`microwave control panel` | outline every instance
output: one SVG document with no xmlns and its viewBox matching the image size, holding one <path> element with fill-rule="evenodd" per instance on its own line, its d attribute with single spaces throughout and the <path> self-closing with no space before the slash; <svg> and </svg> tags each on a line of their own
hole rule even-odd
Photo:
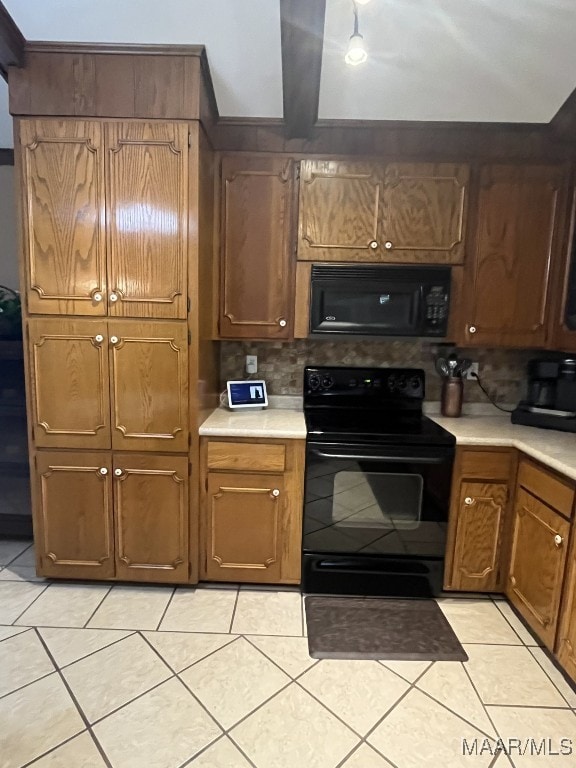
<svg viewBox="0 0 576 768">
<path fill-rule="evenodd" d="M 432 331 L 436 332 L 445 330 L 447 326 L 449 307 L 449 297 L 445 286 L 430 286 L 429 290 L 425 298 L 425 323 L 427 328 Z"/>
</svg>

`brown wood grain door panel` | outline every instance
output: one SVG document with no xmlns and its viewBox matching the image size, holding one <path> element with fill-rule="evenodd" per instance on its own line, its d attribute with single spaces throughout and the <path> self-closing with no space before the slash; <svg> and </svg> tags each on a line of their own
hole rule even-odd
<svg viewBox="0 0 576 768">
<path fill-rule="evenodd" d="M 567 545 L 570 528 L 569 523 L 552 509 L 522 488 L 518 488 L 515 506 L 515 518 L 509 576 L 507 587 L 507 596 L 549 649 L 553 649 L 555 639 L 567 552 Z"/>
<path fill-rule="evenodd" d="M 207 488 L 207 498 L 204 511 L 206 517 L 204 521 L 206 556 L 203 578 L 227 581 L 277 582 L 281 580 L 281 566 L 283 554 L 282 539 L 285 525 L 284 520 L 287 507 L 285 480 L 283 475 L 215 473 L 208 473 Z"/>
<path fill-rule="evenodd" d="M 218 334 L 223 338 L 267 338 L 289 339 L 293 332 L 294 278 L 291 247 L 293 196 L 293 161 L 289 159 L 257 156 L 224 157 L 222 164 L 222 211 L 221 302 Z"/>
<path fill-rule="evenodd" d="M 23 248 L 26 271 L 26 297 L 29 313 L 71 315 L 106 315 L 106 289 L 107 291 L 104 225 L 104 167 L 102 129 L 100 123 L 75 120 L 21 120 L 20 125 L 20 142 L 22 177 Z"/>
<path fill-rule="evenodd" d="M 386 167 L 380 239 L 385 250 L 387 261 L 462 264 L 464 260 L 469 166 L 450 164 L 424 164 L 391 164 Z"/>
<path fill-rule="evenodd" d="M 186 323 L 180 322 L 138 322 L 109 320 L 110 334 L 109 339 L 111 379 L 112 445 L 113 449 L 188 452 L 188 335 Z"/>
<path fill-rule="evenodd" d="M 301 162 L 298 249 L 298 259 L 317 261 L 380 261 L 383 257 L 383 244 L 378 241 L 382 211 L 383 182 L 381 165 L 368 163 L 353 163 L 331 160 L 307 160 Z"/>
<path fill-rule="evenodd" d="M 568 559 L 568 563 L 563 600 L 560 612 L 560 617 L 556 655 L 561 664 L 576 683 L 576 537 L 573 532 L 572 542 Z"/>
<path fill-rule="evenodd" d="M 452 581 L 451 587 L 458 590 L 496 592 L 499 586 L 500 548 L 509 486 L 505 483 L 462 482 L 460 492 Z"/>
<path fill-rule="evenodd" d="M 40 573 L 45 576 L 90 579 L 107 579 L 115 577 L 112 496 L 112 466 L 109 453 L 70 452 L 38 452 L 35 459 L 38 507 L 36 515 L 38 534 L 35 539 L 39 551 Z"/>
<path fill-rule="evenodd" d="M 98 319 L 31 318 L 27 324 L 29 343 L 31 404 L 31 417 L 36 446 L 84 449 L 109 449 L 111 444 L 107 321 Z"/>
<path fill-rule="evenodd" d="M 189 558 L 189 486 L 188 459 L 184 457 L 118 454 L 114 456 L 114 500 L 116 529 L 116 573 L 118 578 L 131 581 L 188 582 Z"/>
<path fill-rule="evenodd" d="M 464 345 L 540 347 L 545 345 L 550 275 L 561 188 L 563 183 L 563 168 L 556 166 L 499 166 L 486 166 L 482 169 L 479 194 L 477 230 L 467 289 L 464 335 Z"/>
<path fill-rule="evenodd" d="M 107 192 L 107 250 L 109 285 L 109 312 L 111 316 L 186 319 L 187 307 L 188 162 L 188 128 L 186 124 L 164 122 L 150 123 L 133 121 L 107 124 L 105 137 Z"/>
</svg>

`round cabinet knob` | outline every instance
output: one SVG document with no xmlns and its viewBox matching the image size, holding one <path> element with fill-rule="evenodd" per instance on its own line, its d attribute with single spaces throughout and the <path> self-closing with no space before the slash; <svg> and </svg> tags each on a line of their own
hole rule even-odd
<svg viewBox="0 0 576 768">
<path fill-rule="evenodd" d="M 384 246 L 387 250 L 391 250 L 393 247 L 393 245 L 391 241 L 386 241 L 384 245 Z"/>
<path fill-rule="evenodd" d="M 110 337 L 110 340 L 111 344 L 117 344 L 119 340 L 118 337 L 113 335 L 113 336 Z"/>
<path fill-rule="evenodd" d="M 470 326 L 469 329 L 469 333 L 473 334 L 476 333 L 477 329 L 475 326 Z"/>
<path fill-rule="evenodd" d="M 109 300 L 112 302 L 114 302 L 118 301 L 119 296 L 115 293 L 111 293 L 109 296 Z"/>
<path fill-rule="evenodd" d="M 473 498 L 471 497 L 465 497 L 464 502 L 467 505 L 472 505 L 474 502 Z"/>
<path fill-rule="evenodd" d="M 108 470 L 106 467 L 102 467 L 99 469 L 99 473 L 104 476 L 108 474 Z"/>
<path fill-rule="evenodd" d="M 93 301 L 98 303 L 102 301 L 103 300 L 103 296 L 102 293 L 98 292 L 95 292 L 93 295 Z"/>
<path fill-rule="evenodd" d="M 556 547 L 560 547 L 561 546 L 563 542 L 563 538 L 559 535 L 557 533 L 554 538 L 554 542 Z"/>
<path fill-rule="evenodd" d="M 271 493 L 272 493 L 272 496 L 277 497 L 280 495 L 280 490 L 278 489 L 273 489 Z"/>
<path fill-rule="evenodd" d="M 369 247 L 374 250 L 377 248 L 378 248 L 378 243 L 376 240 L 372 240 L 369 244 Z"/>
<path fill-rule="evenodd" d="M 117 468 L 114 470 L 114 474 L 117 478 L 118 477 L 122 476 L 123 472 L 123 470 L 119 468 Z"/>
<path fill-rule="evenodd" d="M 105 337 L 101 334 L 97 334 L 94 338 L 95 342 L 99 344 L 103 342 L 104 338 Z"/>
<path fill-rule="evenodd" d="M 283 318 L 282 318 L 278 321 L 280 327 L 284 327 L 287 325 L 287 321 Z"/>
</svg>

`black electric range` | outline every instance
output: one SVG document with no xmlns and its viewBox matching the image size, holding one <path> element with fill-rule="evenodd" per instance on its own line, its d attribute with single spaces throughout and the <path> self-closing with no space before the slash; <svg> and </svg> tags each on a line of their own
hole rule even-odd
<svg viewBox="0 0 576 768">
<path fill-rule="evenodd" d="M 446 535 L 455 437 L 421 413 L 425 390 L 425 375 L 422 369 L 392 368 L 307 367 L 304 373 L 304 408 L 307 430 L 303 550 L 303 591 L 315 593 L 402 596 L 432 596 L 442 591 Z"/>
</svg>

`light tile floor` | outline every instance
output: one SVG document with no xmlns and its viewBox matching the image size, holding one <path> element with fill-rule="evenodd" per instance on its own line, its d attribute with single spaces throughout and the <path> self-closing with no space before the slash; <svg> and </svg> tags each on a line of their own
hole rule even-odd
<svg viewBox="0 0 576 768">
<path fill-rule="evenodd" d="M 34 578 L 32 550 L 26 542 L 0 542 L 0 768 L 279 768 L 547 768 L 576 766 L 576 694 L 502 597 L 444 598 L 439 603 L 469 655 L 468 663 L 436 662 L 317 661 L 308 656 L 302 600 L 298 590 L 214 585 L 186 588 L 50 583 Z M 507 754 L 494 752 L 496 739 L 550 739 L 548 745 L 565 752 L 571 738 L 573 754 Z M 465 754 L 464 738 L 469 751 L 477 744 L 477 754 Z"/>
</svg>

